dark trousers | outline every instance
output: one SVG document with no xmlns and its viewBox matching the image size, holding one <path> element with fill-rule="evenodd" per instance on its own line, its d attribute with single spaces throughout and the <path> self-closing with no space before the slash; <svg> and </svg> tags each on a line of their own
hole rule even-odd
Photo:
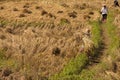
<svg viewBox="0 0 120 80">
<path fill-rule="evenodd" d="M 102 21 L 105 21 L 107 18 L 107 14 L 102 14 Z"/>
</svg>

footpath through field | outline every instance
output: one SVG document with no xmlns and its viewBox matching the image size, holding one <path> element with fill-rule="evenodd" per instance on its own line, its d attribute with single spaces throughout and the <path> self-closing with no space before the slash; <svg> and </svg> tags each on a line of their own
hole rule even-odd
<svg viewBox="0 0 120 80">
<path fill-rule="evenodd" d="M 108 19 L 106 23 L 101 24 L 97 21 L 92 21 L 94 22 L 90 23 L 92 26 L 92 39 L 94 43 L 94 47 L 91 52 L 89 53 L 93 55 L 90 58 L 85 55 L 85 53 L 83 53 L 79 55 L 74 59 L 71 60 L 65 67 L 61 72 L 51 77 L 50 76 L 50 80 L 120 80 L 120 50 L 120 41 L 118 33 L 117 26 L 116 26 L 113 24 L 115 16 L 115 11 L 110 11 L 109 16 L 108 14 Z"/>
<path fill-rule="evenodd" d="M 120 47 L 120 42 L 119 35 L 117 33 L 117 27 L 113 24 L 114 20 L 114 16 L 115 17 L 113 13 L 113 12 L 112 10 L 110 15 L 109 13 L 109 15 L 107 23 L 99 24 L 101 25 L 97 26 L 101 28 L 101 38 L 102 36 L 101 44 L 98 50 L 97 49 L 97 53 L 98 55 L 92 58 L 89 63 L 87 67 L 85 69 L 84 68 L 80 74 L 81 78 L 82 76 L 81 80 L 85 80 L 83 79 L 88 80 L 120 80 L 120 75 L 119 77 L 120 73 L 119 70 L 120 66 L 119 63 L 120 63 L 119 59 L 120 53 L 119 51 Z"/>
</svg>

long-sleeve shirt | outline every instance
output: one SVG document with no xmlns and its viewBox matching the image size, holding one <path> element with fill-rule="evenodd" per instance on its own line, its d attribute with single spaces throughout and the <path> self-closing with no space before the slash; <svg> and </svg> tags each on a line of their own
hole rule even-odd
<svg viewBox="0 0 120 80">
<path fill-rule="evenodd" d="M 108 12 L 107 8 L 103 7 L 102 6 L 101 13 L 103 14 L 107 14 Z"/>
</svg>

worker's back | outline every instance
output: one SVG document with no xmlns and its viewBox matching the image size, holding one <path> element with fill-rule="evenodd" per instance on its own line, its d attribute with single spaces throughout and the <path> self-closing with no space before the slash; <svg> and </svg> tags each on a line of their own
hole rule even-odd
<svg viewBox="0 0 120 80">
<path fill-rule="evenodd" d="M 105 4 L 104 4 L 101 10 L 102 17 L 101 22 L 106 22 L 107 18 L 108 10 Z"/>
<path fill-rule="evenodd" d="M 105 6 L 103 6 L 101 10 L 102 15 L 103 14 L 107 14 L 108 12 L 107 7 Z"/>
</svg>

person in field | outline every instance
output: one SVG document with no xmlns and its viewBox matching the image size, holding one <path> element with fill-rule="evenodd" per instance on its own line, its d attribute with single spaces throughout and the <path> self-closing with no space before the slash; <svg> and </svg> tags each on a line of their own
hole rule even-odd
<svg viewBox="0 0 120 80">
<path fill-rule="evenodd" d="M 106 22 L 107 18 L 108 10 L 105 4 L 104 4 L 101 10 L 102 17 L 101 21 L 104 22 Z"/>
</svg>

